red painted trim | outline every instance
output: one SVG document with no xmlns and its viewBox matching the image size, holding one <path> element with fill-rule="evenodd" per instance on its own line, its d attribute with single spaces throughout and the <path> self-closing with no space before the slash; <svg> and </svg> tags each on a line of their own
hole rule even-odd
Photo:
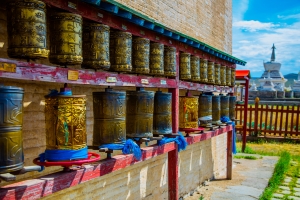
<svg viewBox="0 0 300 200">
<path fill-rule="evenodd" d="M 249 93 L 248 95 L 249 91 L 249 79 L 246 77 L 243 78 L 246 80 L 245 89 L 245 94 L 244 111 L 244 115 L 243 130 L 242 141 L 243 139 L 242 146 L 242 151 L 243 153 L 246 147 L 246 143 L 247 127 L 248 110 L 248 99 Z"/>
<path fill-rule="evenodd" d="M 178 200 L 179 198 L 179 194 L 178 190 L 179 186 L 178 167 L 178 155 L 177 146 L 176 144 L 176 149 L 168 153 L 168 180 L 169 200 Z"/>
</svg>

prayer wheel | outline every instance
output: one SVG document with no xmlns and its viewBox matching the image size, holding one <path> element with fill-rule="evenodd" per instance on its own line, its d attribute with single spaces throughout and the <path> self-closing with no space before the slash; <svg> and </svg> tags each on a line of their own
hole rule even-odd
<svg viewBox="0 0 300 200">
<path fill-rule="evenodd" d="M 220 96 L 212 96 L 212 123 L 215 124 L 219 123 L 221 118 L 221 113 L 220 108 L 221 110 L 220 106 L 221 108 L 220 101 Z"/>
<path fill-rule="evenodd" d="M 71 13 L 67 13 L 59 12 L 61 13 L 56 13 L 51 16 L 50 21 L 50 49 L 49 61 L 54 64 L 65 65 L 77 65 L 81 64 L 83 60 L 82 53 L 82 17 L 79 15 Z"/>
<path fill-rule="evenodd" d="M 7 17 L 8 39 L 8 56 L 14 58 L 37 59 L 44 58 L 48 58 L 49 50 L 47 50 L 47 38 L 46 15 L 46 5 L 44 2 L 36 0 L 10 0 L 7 4 Z"/>
<path fill-rule="evenodd" d="M 187 96 L 183 97 L 180 97 L 179 100 L 179 128 L 198 128 L 198 98 L 196 97 L 192 97 Z"/>
<path fill-rule="evenodd" d="M 220 97 L 221 107 L 221 117 L 228 117 L 229 119 L 229 96 L 222 96 Z"/>
<path fill-rule="evenodd" d="M 0 102 L 2 106 L 0 106 L 0 112 L 1 116 L 0 121 L 0 174 L 7 173 L 19 170 L 23 168 L 23 164 L 24 160 L 23 151 L 22 125 L 23 121 L 23 98 L 24 90 L 21 88 L 10 86 L 0 86 Z"/>
<path fill-rule="evenodd" d="M 191 81 L 198 82 L 200 82 L 200 61 L 199 57 L 195 56 L 192 55 L 191 58 Z"/>
<path fill-rule="evenodd" d="M 128 91 L 127 94 L 126 117 L 126 136 L 129 137 L 133 138 L 138 137 L 136 138 L 143 137 L 153 137 L 153 122 L 154 100 L 154 92 L 149 91 L 145 91 L 144 88 L 137 88 L 137 90 L 135 91 Z"/>
<path fill-rule="evenodd" d="M 121 72 L 131 72 L 132 70 L 132 34 L 127 32 L 118 31 L 114 31 L 110 33 L 110 60 L 111 66 L 110 70 L 112 71 Z"/>
<path fill-rule="evenodd" d="M 54 156 L 58 151 L 61 155 L 65 155 L 63 160 L 71 160 L 65 158 L 70 152 L 79 151 L 84 155 L 82 158 L 87 158 L 87 145 L 86 122 L 86 95 L 72 95 L 72 90 L 65 85 L 65 88 L 61 88 L 60 93 L 56 94 L 50 94 L 45 96 L 45 111 L 46 133 L 46 160 L 53 160 L 57 161 L 61 159 Z M 54 154 L 50 153 L 53 152 Z"/>
<path fill-rule="evenodd" d="M 226 85 L 229 86 L 231 85 L 231 68 L 227 66 L 226 69 Z"/>
<path fill-rule="evenodd" d="M 198 108 L 199 106 L 198 112 L 198 116 L 200 123 L 200 125 L 206 125 L 210 123 L 211 123 L 212 115 L 212 95 L 201 95 L 200 97 L 199 95 Z"/>
<path fill-rule="evenodd" d="M 126 92 L 118 91 L 114 91 L 110 88 L 106 88 L 104 92 L 93 92 L 93 103 L 94 121 L 93 144 L 95 146 L 99 146 L 103 144 L 120 143 L 126 140 Z"/>
<path fill-rule="evenodd" d="M 154 101 L 154 109 L 153 128 L 153 132 L 156 134 L 172 134 L 172 107 L 171 109 L 172 103 L 172 93 L 164 93 L 160 91 L 155 92 Z"/>
<path fill-rule="evenodd" d="M 220 82 L 222 83 L 219 83 L 223 86 L 227 85 L 226 84 L 226 66 L 224 65 L 222 65 L 220 69 Z"/>
<path fill-rule="evenodd" d="M 221 81 L 220 72 L 221 65 L 219 64 L 215 64 L 215 84 L 217 85 L 221 85 Z"/>
<path fill-rule="evenodd" d="M 231 68 L 231 82 L 230 86 L 235 86 L 235 73 L 236 69 L 235 68 Z"/>
<path fill-rule="evenodd" d="M 190 80 L 191 78 L 191 63 L 190 59 L 191 55 L 190 53 L 180 53 L 180 79 L 183 80 Z"/>
<path fill-rule="evenodd" d="M 229 96 L 229 118 L 232 119 L 230 120 L 235 119 L 235 108 L 236 100 L 236 96 Z"/>
<path fill-rule="evenodd" d="M 208 60 L 206 59 L 201 59 L 200 64 L 200 82 L 205 83 L 209 82 L 208 81 L 208 70 L 207 72 L 208 68 Z"/>
<path fill-rule="evenodd" d="M 151 43 L 150 46 L 150 74 L 155 75 L 164 75 L 164 45 L 159 43 Z"/>
<path fill-rule="evenodd" d="M 171 47 L 165 46 L 164 49 L 164 75 L 170 77 L 176 77 L 176 49 L 175 47 Z"/>
<path fill-rule="evenodd" d="M 109 43 L 110 34 L 110 30 L 109 26 L 101 24 L 85 22 L 83 28 L 83 60 L 82 67 L 85 68 L 100 69 L 109 70 L 110 66 Z"/>
<path fill-rule="evenodd" d="M 215 73 L 214 62 L 208 62 L 208 74 L 207 72 L 208 76 L 208 83 L 213 84 L 215 84 Z"/>
<path fill-rule="evenodd" d="M 132 43 L 132 67 L 133 65 L 132 71 L 133 73 L 142 74 L 147 74 L 150 72 L 149 65 L 149 60 L 150 44 L 150 40 L 146 38 L 134 37 Z"/>
</svg>

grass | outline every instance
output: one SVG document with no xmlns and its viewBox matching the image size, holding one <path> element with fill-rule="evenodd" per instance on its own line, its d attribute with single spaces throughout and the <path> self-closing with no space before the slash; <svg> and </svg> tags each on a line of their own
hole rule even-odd
<svg viewBox="0 0 300 200">
<path fill-rule="evenodd" d="M 255 156 L 247 156 L 241 155 L 237 155 L 235 156 L 234 157 L 234 158 L 239 159 L 246 159 L 255 160 L 259 158 Z M 263 157 L 258 157 L 261 158 Z"/>
</svg>

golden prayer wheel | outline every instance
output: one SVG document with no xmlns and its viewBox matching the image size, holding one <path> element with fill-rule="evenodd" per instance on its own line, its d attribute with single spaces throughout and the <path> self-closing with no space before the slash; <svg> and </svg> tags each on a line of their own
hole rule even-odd
<svg viewBox="0 0 300 200">
<path fill-rule="evenodd" d="M 196 97 L 192 97 L 187 96 L 183 97 L 180 97 L 179 100 L 179 128 L 198 128 L 198 98 Z"/>
<path fill-rule="evenodd" d="M 110 35 L 110 58 L 111 66 L 110 70 L 118 72 L 131 72 L 132 68 L 132 59 L 131 61 L 132 53 L 132 34 L 127 32 L 117 31 L 112 31 Z"/>
<path fill-rule="evenodd" d="M 221 105 L 221 117 L 228 117 L 229 119 L 229 96 L 222 96 L 220 97 Z"/>
<path fill-rule="evenodd" d="M 220 71 L 221 65 L 219 64 L 215 64 L 215 84 L 217 85 L 221 85 Z"/>
<path fill-rule="evenodd" d="M 164 45 L 159 43 L 151 43 L 150 46 L 150 74 L 155 75 L 164 75 Z"/>
<path fill-rule="evenodd" d="M 110 88 L 106 88 L 104 92 L 93 92 L 93 105 L 94 121 L 93 144 L 95 146 L 99 146 L 103 144 L 117 143 L 121 143 L 126 140 L 126 92 L 118 91 L 114 91 Z"/>
<path fill-rule="evenodd" d="M 45 98 L 45 111 L 46 133 L 46 150 L 78 150 L 87 147 L 86 120 L 86 95 L 60 95 L 54 96 L 46 95 Z"/>
<path fill-rule="evenodd" d="M 222 65 L 220 69 L 220 82 L 222 83 L 219 83 L 223 86 L 227 85 L 226 84 L 226 66 L 224 65 Z"/>
<path fill-rule="evenodd" d="M 36 0 L 12 0 L 8 2 L 7 12 L 8 40 L 8 56 L 14 58 L 38 59 L 41 58 L 48 58 L 49 50 L 47 50 L 47 38 L 46 15 L 46 5 L 44 2 Z"/>
<path fill-rule="evenodd" d="M 153 132 L 156 134 L 172 134 L 172 107 L 171 109 L 172 103 L 172 93 L 164 93 L 160 91 L 155 92 L 154 101 L 154 109 L 153 128 Z"/>
<path fill-rule="evenodd" d="M 231 68 L 231 82 L 230 86 L 235 86 L 235 73 L 236 69 L 235 68 Z"/>
<path fill-rule="evenodd" d="M 203 83 L 207 83 L 208 81 L 208 60 L 206 59 L 201 59 L 200 64 L 200 81 Z"/>
<path fill-rule="evenodd" d="M 183 80 L 190 80 L 191 78 L 191 63 L 190 59 L 191 55 L 190 53 L 180 53 L 180 79 Z"/>
<path fill-rule="evenodd" d="M 145 91 L 144 88 L 137 88 L 137 91 L 128 91 L 127 94 L 126 117 L 126 136 L 131 138 L 138 137 L 152 137 L 153 135 L 153 122 L 154 100 L 154 92 L 149 91 Z"/>
<path fill-rule="evenodd" d="M 164 75 L 170 77 L 176 77 L 176 49 L 175 47 L 171 47 L 165 46 L 164 49 Z"/>
<path fill-rule="evenodd" d="M 82 17 L 79 15 L 71 13 L 64 13 L 56 13 L 51 16 L 50 21 L 50 44 L 51 48 L 50 52 L 49 61 L 52 63 L 62 65 L 74 65 L 81 64 L 83 60 L 82 53 Z"/>
<path fill-rule="evenodd" d="M 0 150 L 0 174 L 7 173 L 19 170 L 23 168 L 24 157 L 23 154 L 23 140 L 22 135 L 23 113 L 23 98 L 24 90 L 21 88 L 9 86 L 0 86 L 0 116 L 1 114 L 0 123 Z"/>
<path fill-rule="evenodd" d="M 132 43 L 132 71 L 133 73 L 142 74 L 148 74 L 150 70 L 149 67 L 149 60 L 150 44 L 150 40 L 146 38 L 134 37 Z"/>
<path fill-rule="evenodd" d="M 229 86 L 231 85 L 231 68 L 227 66 L 226 69 L 226 85 Z"/>
<path fill-rule="evenodd" d="M 235 108 L 236 100 L 236 96 L 230 96 L 229 99 L 229 118 L 231 119 L 235 119 Z"/>
<path fill-rule="evenodd" d="M 192 55 L 190 59 L 191 61 L 191 81 L 198 82 L 200 82 L 200 61 L 199 57 L 195 56 Z"/>
<path fill-rule="evenodd" d="M 201 125 L 205 125 L 209 123 L 211 123 L 212 113 L 212 95 L 201 95 L 200 97 L 199 95 L 199 100 L 198 102 L 199 106 L 198 113 L 198 117 Z"/>
<path fill-rule="evenodd" d="M 83 61 L 82 66 L 83 68 L 87 68 L 100 69 L 109 70 L 110 66 L 109 43 L 110 34 L 110 30 L 109 26 L 101 24 L 85 22 L 83 28 Z"/>
<path fill-rule="evenodd" d="M 220 101 L 220 96 L 212 96 L 212 123 L 215 124 L 219 123 L 221 118 L 221 110 L 220 106 L 221 108 Z"/>
<path fill-rule="evenodd" d="M 208 76 L 208 83 L 213 84 L 215 84 L 215 75 L 214 62 L 208 62 L 208 74 L 207 72 Z"/>
</svg>

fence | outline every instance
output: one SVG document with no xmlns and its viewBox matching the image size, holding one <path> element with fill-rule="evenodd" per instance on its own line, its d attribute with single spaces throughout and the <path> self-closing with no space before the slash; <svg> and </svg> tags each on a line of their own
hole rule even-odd
<svg viewBox="0 0 300 200">
<path fill-rule="evenodd" d="M 300 124 L 299 126 L 300 119 L 299 114 L 300 116 L 300 105 L 264 105 L 259 103 L 258 97 L 255 101 L 255 105 L 248 105 L 248 115 L 246 124 L 247 126 L 247 135 L 259 137 L 276 137 L 285 138 L 300 139 Z M 244 113 L 244 105 L 236 104 L 236 119 L 241 120 L 236 123 L 239 125 L 243 125 Z M 238 126 L 237 130 L 237 131 L 241 132 L 242 128 Z"/>
</svg>

